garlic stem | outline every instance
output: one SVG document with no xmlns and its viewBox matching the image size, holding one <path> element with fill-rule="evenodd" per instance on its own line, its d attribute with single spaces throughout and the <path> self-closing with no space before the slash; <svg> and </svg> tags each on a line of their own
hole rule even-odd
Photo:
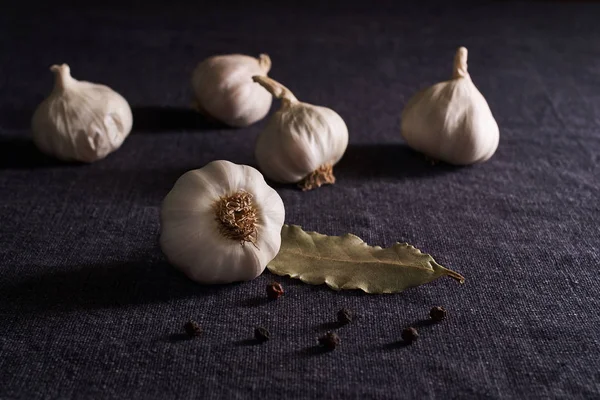
<svg viewBox="0 0 600 400">
<path fill-rule="evenodd" d="M 66 64 L 62 64 L 60 65 L 52 65 L 50 68 L 51 71 L 55 73 L 56 77 L 55 82 L 55 88 L 63 90 L 69 87 L 75 80 L 71 77 L 70 72 L 70 67 Z"/>
<path fill-rule="evenodd" d="M 270 57 L 266 54 L 260 54 L 258 58 L 258 62 L 260 67 L 264 72 L 265 74 L 269 72 L 271 68 L 272 63 Z"/>
<path fill-rule="evenodd" d="M 268 91 L 276 98 L 281 99 L 285 106 L 298 102 L 297 98 L 293 94 L 290 90 L 278 82 L 266 76 L 252 76 L 253 81 L 258 83 L 262 86 Z"/>
<path fill-rule="evenodd" d="M 453 79 L 462 78 L 470 78 L 469 74 L 467 71 L 468 67 L 467 63 L 468 53 L 467 49 L 464 47 L 460 47 L 457 51 L 454 59 L 453 72 Z"/>
</svg>

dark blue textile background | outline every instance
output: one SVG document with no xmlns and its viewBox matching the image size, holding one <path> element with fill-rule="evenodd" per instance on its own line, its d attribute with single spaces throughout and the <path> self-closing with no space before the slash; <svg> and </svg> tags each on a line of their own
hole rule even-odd
<svg viewBox="0 0 600 400">
<path fill-rule="evenodd" d="M 134 8 L 121 4 L 65 7 L 55 4 L 39 7 L 3 5 L 0 14 L 0 399 L 259 399 L 543 398 L 600 399 L 600 205 L 600 4 L 571 2 L 518 2 L 430 3 L 412 6 L 389 3 L 266 5 L 142 4 Z M 253 282 L 206 288 L 186 279 L 167 264 L 157 245 L 160 202 L 181 174 L 218 158 L 254 166 L 253 145 L 265 121 L 239 131 L 211 125 L 191 111 L 190 74 L 196 63 L 209 55 L 232 52 L 269 53 L 273 60 L 272 76 L 287 85 L 301 100 L 333 108 L 346 120 L 351 137 L 347 153 L 336 169 L 338 184 L 304 194 L 292 186 L 275 186 L 285 202 L 287 222 L 333 236 L 352 232 L 375 246 L 407 241 L 467 277 L 463 286 L 447 278 L 395 295 L 368 295 L 355 291 L 339 293 L 281 277 L 287 295 L 277 302 L 264 302 L 264 286 L 275 277 L 267 272 Z M 408 98 L 418 89 L 449 78 L 455 49 L 462 44 L 469 49 L 469 73 L 489 103 L 501 130 L 500 148 L 488 163 L 468 168 L 433 167 L 403 144 L 399 132 L 400 114 Z M 107 84 L 122 94 L 134 109 L 134 130 L 120 150 L 94 165 L 68 165 L 40 155 L 30 141 L 29 120 L 36 106 L 51 90 L 53 80 L 49 64 L 68 62 L 75 78 Z M 338 329 L 343 345 L 334 352 L 323 354 L 315 350 L 316 338 L 329 328 L 340 307 L 348 307 L 362 316 L 357 323 Z M 443 305 L 451 312 L 448 321 L 420 328 L 419 342 L 405 348 L 398 343 L 402 329 L 425 318 L 433 305 Z M 181 340 L 182 324 L 193 317 L 206 329 L 199 340 Z M 257 324 L 271 329 L 273 339 L 260 347 L 247 342 Z"/>
</svg>

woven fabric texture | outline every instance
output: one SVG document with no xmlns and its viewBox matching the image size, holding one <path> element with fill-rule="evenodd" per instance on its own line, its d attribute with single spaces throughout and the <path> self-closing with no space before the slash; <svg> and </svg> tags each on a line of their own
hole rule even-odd
<svg viewBox="0 0 600 400">
<path fill-rule="evenodd" d="M 580 2 L 426 2 L 412 7 L 396 1 L 328 4 L 313 2 L 269 6 L 258 4 L 116 4 L 26 7 L 5 5 L 0 13 L 0 399 L 305 399 L 600 398 L 600 227 L 600 43 L 599 4 Z M 181 174 L 218 158 L 255 166 L 254 143 L 266 120 L 245 129 L 228 129 L 208 123 L 191 110 L 190 74 L 197 62 L 211 55 L 234 52 L 255 55 L 266 51 L 273 60 L 271 76 L 288 86 L 300 100 L 333 108 L 347 121 L 350 145 L 336 169 L 337 184 L 306 193 L 290 185 L 275 185 L 284 202 L 287 222 L 332 236 L 352 232 L 374 246 L 407 241 L 467 278 L 463 286 L 447 277 L 397 295 L 367 295 L 356 291 L 338 292 L 265 273 L 252 282 L 207 287 L 192 283 L 167 263 L 158 246 L 160 202 Z M 500 127 L 500 146 L 490 162 L 464 169 L 431 164 L 404 145 L 399 133 L 400 114 L 409 97 L 419 89 L 450 78 L 454 53 L 458 45 L 469 48 L 469 73 L 487 100 Z M 106 84 L 122 94 L 132 105 L 135 128 L 120 150 L 92 165 L 65 164 L 40 154 L 31 142 L 30 117 L 52 88 L 50 64 L 67 62 L 75 78 Z M 336 312 L 346 306 L 361 317 L 354 323 L 337 330 L 342 340 L 340 348 L 324 354 L 315 347 L 317 338 L 334 326 Z M 265 286 L 275 278 L 283 284 L 286 294 L 276 302 L 265 301 Z M 446 306 L 449 319 L 433 326 L 424 323 L 431 306 Z M 400 345 L 401 329 L 416 324 L 421 336 L 413 346 Z M 183 325 L 191 317 L 205 329 L 198 339 L 184 340 Z M 255 325 L 269 328 L 273 339 L 261 346 L 250 343 Z"/>
</svg>

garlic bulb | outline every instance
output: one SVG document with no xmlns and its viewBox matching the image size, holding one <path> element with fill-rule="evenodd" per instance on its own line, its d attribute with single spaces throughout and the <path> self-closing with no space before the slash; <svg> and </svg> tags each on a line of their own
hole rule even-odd
<svg viewBox="0 0 600 400">
<path fill-rule="evenodd" d="M 497 148 L 499 140 L 499 128 L 485 99 L 473 83 L 467 70 L 467 49 L 460 46 L 455 56 L 452 80 L 436 84 L 414 95 L 407 104 L 402 114 L 401 133 L 408 145 L 430 157 L 458 165 L 466 165 L 486 161 L 493 155 Z"/>
<path fill-rule="evenodd" d="M 341 159 L 348 145 L 348 130 L 342 118 L 335 112 L 329 108 L 312 105 L 298 101 L 291 91 L 279 83 L 265 76 L 254 76 L 253 80 L 263 86 L 274 96 L 282 100 L 281 108 L 273 115 L 265 128 L 258 138 L 255 151 L 255 155 L 261 171 L 272 180 L 283 183 L 293 183 L 300 182 L 299 185 L 304 191 L 319 187 L 323 184 L 333 184 L 335 180 L 332 168 Z"/>
<path fill-rule="evenodd" d="M 266 75 L 271 67 L 271 61 L 268 55 L 262 53 L 258 58 L 237 54 L 210 57 L 199 64 L 195 69 L 192 76 L 192 84 L 196 99 L 196 106 L 201 113 L 234 127 L 246 127 L 264 118 L 270 109 L 272 101 L 272 97 L 250 79 L 254 75 Z"/>
<path fill-rule="evenodd" d="M 277 192 L 267 185 L 262 175 L 254 168 L 221 160 L 212 162 L 200 169 L 189 171 L 179 178 L 164 200 L 161 209 L 161 222 L 160 245 L 168 260 L 193 280 L 202 283 L 225 283 L 250 280 L 261 274 L 267 265 L 278 253 L 281 242 L 281 232 L 285 214 L 283 202 Z"/>
<path fill-rule="evenodd" d="M 40 104 L 33 115 L 32 122 L 33 140 L 40 150 L 48 154 L 64 160 L 76 160 L 86 162 L 91 162 L 104 158 L 110 153 L 119 148 L 131 130 L 133 121 L 131 109 L 125 99 L 107 86 L 77 80 L 71 77 L 68 64 L 54 65 L 50 68 L 55 74 L 55 84 L 50 96 Z"/>
</svg>

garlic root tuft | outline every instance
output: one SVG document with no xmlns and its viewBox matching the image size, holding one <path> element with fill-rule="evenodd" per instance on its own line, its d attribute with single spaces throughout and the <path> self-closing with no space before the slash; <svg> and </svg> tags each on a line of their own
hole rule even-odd
<svg viewBox="0 0 600 400">
<path fill-rule="evenodd" d="M 319 187 L 325 184 L 335 184 L 336 179 L 333 173 L 333 166 L 330 164 L 325 164 L 314 171 L 301 181 L 298 185 L 303 191 L 308 191 Z"/>
<path fill-rule="evenodd" d="M 253 203 L 253 196 L 243 189 L 232 195 L 221 197 L 215 204 L 215 209 L 216 217 L 219 223 L 219 230 L 222 235 L 227 238 L 238 241 L 243 245 L 247 242 L 250 242 L 256 246 L 257 238 L 257 211 Z"/>
</svg>

